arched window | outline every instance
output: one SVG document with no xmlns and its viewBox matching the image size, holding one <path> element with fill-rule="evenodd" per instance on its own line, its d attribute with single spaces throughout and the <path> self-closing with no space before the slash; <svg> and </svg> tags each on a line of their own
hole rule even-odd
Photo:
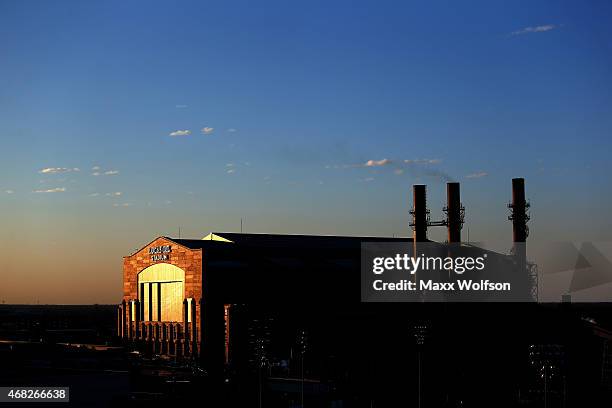
<svg viewBox="0 0 612 408">
<path fill-rule="evenodd" d="M 164 263 L 160 263 L 147 267 L 138 274 L 139 299 L 141 304 L 142 321 L 151 321 L 180 322 L 184 319 L 182 315 L 183 306 L 185 279 L 185 273 L 182 269 L 170 264 Z"/>
</svg>

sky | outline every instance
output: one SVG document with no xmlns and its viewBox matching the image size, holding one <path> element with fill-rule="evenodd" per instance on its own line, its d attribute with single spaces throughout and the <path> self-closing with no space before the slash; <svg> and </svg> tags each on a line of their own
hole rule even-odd
<svg viewBox="0 0 612 408">
<path fill-rule="evenodd" d="M 612 240 L 611 201 L 612 93 L 612 4 L 605 1 L 472 1 L 468 2 L 350 1 L 221 1 L 32 1 L 0 0 L 0 241 L 3 263 L 0 273 L 0 300 L 9 303 L 118 303 L 122 295 L 122 258 L 159 235 L 201 238 L 211 231 L 239 231 L 242 218 L 245 232 L 389 236 L 408 236 L 411 184 L 426 183 L 432 219 L 442 219 L 446 181 L 460 181 L 467 220 L 462 234 L 504 252 L 511 247 L 511 226 L 507 219 L 512 177 L 526 177 L 527 195 L 531 202 L 530 242 Z M 431 230 L 430 238 L 444 240 L 443 229 Z"/>
</svg>

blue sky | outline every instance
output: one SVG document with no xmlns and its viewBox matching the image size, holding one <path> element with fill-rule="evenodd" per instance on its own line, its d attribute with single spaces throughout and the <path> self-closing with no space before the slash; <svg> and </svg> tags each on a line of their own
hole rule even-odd
<svg viewBox="0 0 612 408">
<path fill-rule="evenodd" d="M 290 2 L 0 1 L 0 210 L 3 215 L 3 248 L 16 248 L 8 257 L 8 271 L 13 272 L 12 293 L 17 293 L 26 279 L 77 278 L 104 288 L 82 299 L 41 285 L 35 297 L 44 301 L 115 301 L 120 295 L 121 257 L 156 235 L 167 235 L 202 236 L 212 230 L 238 230 L 241 216 L 249 232 L 381 235 L 408 235 L 409 193 L 412 183 L 428 183 L 432 218 L 441 217 L 445 179 L 460 180 L 472 239 L 510 243 L 510 226 L 506 219 L 511 177 L 524 176 L 533 208 L 532 239 L 610 240 L 612 223 L 609 217 L 612 131 L 612 5 L 607 2 L 548 1 L 498 2 Z M 9 301 L 33 302 L 33 295 L 1 293 Z M 99 259 L 86 278 L 81 268 L 91 268 L 91 258 Z M 39 278 L 40 268 L 49 268 L 48 278 Z M 433 231 L 431 237 L 441 239 L 444 231 Z M 187 130 L 189 135 L 169 136 L 174 132 Z"/>
</svg>

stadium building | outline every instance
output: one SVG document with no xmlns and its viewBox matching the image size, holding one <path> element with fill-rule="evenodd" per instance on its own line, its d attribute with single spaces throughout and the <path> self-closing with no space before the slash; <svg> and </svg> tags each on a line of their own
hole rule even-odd
<svg viewBox="0 0 612 408">
<path fill-rule="evenodd" d="M 433 226 L 445 226 L 448 231 L 448 242 L 460 245 L 464 210 L 459 198 L 459 183 L 447 183 L 446 220 L 431 222 L 426 203 L 425 186 L 414 185 L 412 237 L 403 238 L 286 235 L 213 232 L 201 239 L 156 238 L 139 250 L 123 259 L 123 299 L 118 308 L 118 334 L 126 344 L 150 354 L 167 356 L 179 360 L 188 359 L 198 361 L 212 376 L 254 364 L 263 349 L 269 358 L 279 349 L 279 354 L 294 354 L 295 333 L 300 327 L 292 327 L 292 321 L 309 321 L 311 342 L 315 343 L 317 336 L 321 339 L 318 353 L 332 355 L 330 339 L 338 338 L 338 349 L 348 350 L 346 344 L 357 346 L 356 338 L 365 339 L 377 330 L 368 330 L 368 320 L 378 324 L 376 318 L 367 320 L 377 308 L 376 304 L 363 304 L 360 298 L 361 288 L 360 269 L 362 243 L 392 243 L 409 248 L 420 242 L 427 242 L 427 228 Z M 523 179 L 513 179 L 512 213 L 514 242 L 524 249 L 527 216 Z M 526 262 L 523 250 L 518 250 L 511 256 L 490 252 L 489 262 L 497 262 L 501 266 Z M 284 321 L 278 322 L 278 316 L 284 316 Z M 254 310 L 266 310 L 260 314 Z"/>
</svg>

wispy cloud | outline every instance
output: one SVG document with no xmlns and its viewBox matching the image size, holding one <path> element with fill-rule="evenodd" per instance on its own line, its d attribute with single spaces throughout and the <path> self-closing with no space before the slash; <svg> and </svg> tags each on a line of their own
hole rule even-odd
<svg viewBox="0 0 612 408">
<path fill-rule="evenodd" d="M 100 195 L 99 193 L 92 193 L 87 196 L 91 197 L 96 197 Z"/>
<path fill-rule="evenodd" d="M 440 159 L 409 159 L 402 161 L 406 164 L 438 164 L 442 162 L 442 160 Z"/>
<path fill-rule="evenodd" d="M 131 203 L 130 203 L 124 202 L 126 203 L 115 203 L 114 202 L 113 207 L 127 207 L 131 206 Z"/>
<path fill-rule="evenodd" d="M 92 169 L 92 171 L 99 171 L 101 169 L 100 166 L 93 166 Z"/>
<path fill-rule="evenodd" d="M 469 179 L 481 178 L 484 177 L 488 176 L 488 173 L 483 171 L 479 172 L 478 172 L 466 175 L 465 177 Z"/>
<path fill-rule="evenodd" d="M 184 104 L 178 104 L 174 106 L 178 109 L 183 109 L 188 107 L 188 105 Z"/>
<path fill-rule="evenodd" d="M 55 188 L 43 190 L 38 190 L 32 191 L 35 193 L 54 193 L 65 192 L 67 188 L 63 187 L 57 187 Z"/>
<path fill-rule="evenodd" d="M 515 31 L 511 32 L 510 35 L 519 35 L 531 33 L 547 32 L 560 27 L 559 25 L 547 24 L 549 25 L 532 26 L 526 27 L 522 29 Z"/>
<path fill-rule="evenodd" d="M 327 165 L 324 168 L 333 169 L 359 169 L 367 168 L 376 173 L 380 173 L 388 170 L 399 176 L 405 174 L 409 175 L 416 178 L 420 178 L 425 177 L 434 179 L 441 182 L 449 182 L 455 180 L 449 174 L 438 168 L 438 164 L 442 163 L 442 159 L 435 158 L 409 159 L 391 159 L 386 158 L 378 160 L 368 160 L 367 162 L 359 164 Z M 360 180 L 365 182 L 365 179 Z"/>
<path fill-rule="evenodd" d="M 169 136 L 173 137 L 182 136 L 187 136 L 191 134 L 191 131 L 189 130 L 177 130 L 170 133 Z"/>
<path fill-rule="evenodd" d="M 122 192 L 112 192 L 104 194 L 109 197 L 120 197 L 122 194 Z"/>
<path fill-rule="evenodd" d="M 326 165 L 325 168 L 330 169 L 332 168 L 337 169 L 344 169 L 366 167 L 379 167 L 386 166 L 394 164 L 398 166 L 405 165 L 415 165 L 438 164 L 443 161 L 440 159 L 415 159 L 397 160 L 393 160 L 385 158 L 380 160 L 369 160 L 362 164 L 358 164 Z"/>
<path fill-rule="evenodd" d="M 212 127 L 205 127 L 201 129 L 201 132 L 204 134 L 211 134 L 214 130 L 214 128 Z"/>
<path fill-rule="evenodd" d="M 14 192 L 15 191 L 8 189 L 10 190 L 7 190 L 3 191 L 7 194 L 13 194 Z"/>
<path fill-rule="evenodd" d="M 94 176 L 111 176 L 118 175 L 121 173 L 117 170 L 109 170 L 105 171 L 96 171 L 91 174 Z"/>
<path fill-rule="evenodd" d="M 226 171 L 228 174 L 232 174 L 235 173 L 236 170 L 233 168 L 231 168 Z"/>
<path fill-rule="evenodd" d="M 80 171 L 80 169 L 75 167 L 76 168 L 56 167 L 47 167 L 49 168 L 44 168 L 39 171 L 40 174 L 56 174 L 63 173 L 76 172 Z"/>
<path fill-rule="evenodd" d="M 237 129 L 235 128 L 231 128 L 227 129 L 227 132 L 232 133 L 238 132 L 237 131 Z"/>
<path fill-rule="evenodd" d="M 389 159 L 385 159 L 387 158 L 380 160 L 368 160 L 365 164 L 366 167 L 372 167 L 385 166 L 390 164 L 393 162 Z"/>
<path fill-rule="evenodd" d="M 367 178 L 363 178 L 358 181 L 365 182 L 371 182 L 375 180 L 374 177 L 365 177 Z"/>
</svg>

